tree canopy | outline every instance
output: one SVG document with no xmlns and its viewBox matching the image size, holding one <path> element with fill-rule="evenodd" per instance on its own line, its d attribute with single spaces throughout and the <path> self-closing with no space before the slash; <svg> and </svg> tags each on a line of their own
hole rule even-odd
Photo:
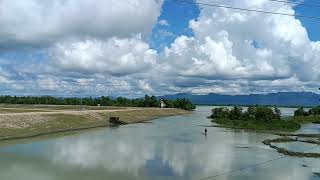
<svg viewBox="0 0 320 180">
<path fill-rule="evenodd" d="M 149 96 L 147 95 L 143 98 L 130 99 L 125 97 L 111 98 L 106 96 L 98 97 L 92 98 L 94 97 L 87 97 L 83 98 L 77 97 L 66 98 L 49 96 L 0 96 L 0 103 L 11 104 L 35 104 L 58 105 L 80 105 L 97 106 L 98 104 L 102 106 L 114 106 L 137 107 L 160 107 L 160 100 L 154 96 Z M 178 108 L 186 110 L 193 110 L 197 107 L 189 100 L 184 98 L 183 99 L 169 100 L 164 100 L 167 108 Z"/>
</svg>

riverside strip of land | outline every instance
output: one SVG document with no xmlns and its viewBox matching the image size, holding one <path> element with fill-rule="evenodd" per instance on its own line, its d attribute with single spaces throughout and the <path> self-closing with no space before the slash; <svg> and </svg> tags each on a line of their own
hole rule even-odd
<svg viewBox="0 0 320 180">
<path fill-rule="evenodd" d="M 30 137 L 65 131 L 87 129 L 91 128 L 108 126 L 108 121 L 111 116 L 119 117 L 121 121 L 129 124 L 132 123 L 137 123 L 147 121 L 161 117 L 168 116 L 188 114 L 191 112 L 179 109 L 142 108 L 109 107 L 101 106 L 70 106 L 48 105 L 0 105 L 0 140 L 6 140 Z"/>
</svg>

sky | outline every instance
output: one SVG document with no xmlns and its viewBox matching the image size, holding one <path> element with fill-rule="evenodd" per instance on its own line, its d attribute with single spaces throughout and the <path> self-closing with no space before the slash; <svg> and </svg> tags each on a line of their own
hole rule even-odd
<svg viewBox="0 0 320 180">
<path fill-rule="evenodd" d="M 211 93 L 226 94 L 236 94 L 267 93 L 292 91 L 297 92 L 317 92 L 320 80 L 320 20 L 289 16 L 283 16 L 204 6 L 200 6 L 195 3 L 182 3 L 175 0 L 68 0 L 53 0 L 49 1 L 35 0 L 1 0 L 0 8 L 0 95 L 43 95 L 66 96 L 98 96 L 102 95 L 136 97 L 146 94 L 155 95 L 182 93 L 205 94 Z M 266 0 L 197 0 L 193 2 L 214 4 L 290 14 L 320 17 L 320 7 L 300 6 Z M 317 0 L 296 1 L 307 4 L 320 5 Z"/>
</svg>

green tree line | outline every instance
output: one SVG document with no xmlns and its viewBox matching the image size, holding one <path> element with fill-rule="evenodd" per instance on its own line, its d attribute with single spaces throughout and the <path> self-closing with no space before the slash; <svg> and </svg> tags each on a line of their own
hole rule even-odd
<svg viewBox="0 0 320 180">
<path fill-rule="evenodd" d="M 231 108 L 221 107 L 212 109 L 212 113 L 210 117 L 214 119 L 227 119 L 234 120 L 253 121 L 251 120 L 258 121 L 271 122 L 275 120 L 280 120 L 281 118 L 281 113 L 279 109 L 275 107 L 275 108 L 266 107 L 260 106 L 249 106 L 247 110 L 244 111 L 243 108 L 235 106 L 236 107 Z"/>
<path fill-rule="evenodd" d="M 211 117 L 213 122 L 227 128 L 241 129 L 245 129 L 267 131 L 294 131 L 299 130 L 301 126 L 299 123 L 292 120 L 285 120 L 281 118 L 281 114 L 280 110 L 276 107 L 274 108 L 262 106 L 254 105 L 256 106 L 250 106 L 245 110 L 240 107 L 236 106 L 232 108 L 213 108 Z"/>
<path fill-rule="evenodd" d="M 156 97 L 147 95 L 143 98 L 130 99 L 125 97 L 111 98 L 106 96 L 96 97 L 95 98 L 91 97 L 87 97 L 83 98 L 77 97 L 66 98 L 49 96 L 0 96 L 0 103 L 9 104 L 34 104 L 57 105 L 80 105 L 95 106 L 99 105 L 104 106 L 114 106 L 137 107 L 159 107 L 161 101 Z M 194 110 L 196 107 L 190 100 L 183 98 L 182 99 L 168 100 L 164 99 L 167 108 L 178 108 L 186 110 Z"/>
</svg>

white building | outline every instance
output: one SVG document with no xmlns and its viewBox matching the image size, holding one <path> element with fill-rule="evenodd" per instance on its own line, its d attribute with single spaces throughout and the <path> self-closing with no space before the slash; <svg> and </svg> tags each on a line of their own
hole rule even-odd
<svg viewBox="0 0 320 180">
<path fill-rule="evenodd" d="M 160 108 L 165 108 L 166 105 L 165 104 L 162 98 L 160 101 Z"/>
</svg>

